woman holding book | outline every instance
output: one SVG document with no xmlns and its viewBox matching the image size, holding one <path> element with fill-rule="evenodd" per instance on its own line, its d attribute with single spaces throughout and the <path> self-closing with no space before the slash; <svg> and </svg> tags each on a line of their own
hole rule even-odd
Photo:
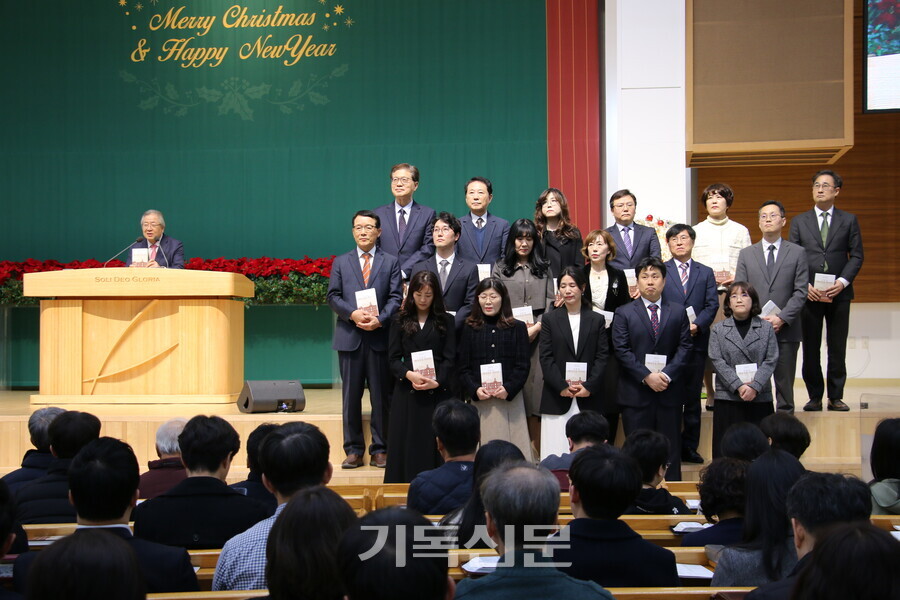
<svg viewBox="0 0 900 600">
<path fill-rule="evenodd" d="M 462 331 L 459 358 L 459 379 L 463 394 L 474 403 L 481 416 L 481 444 L 497 439 L 509 441 L 519 447 L 525 457 L 532 457 L 522 390 L 529 373 L 530 363 L 527 327 L 524 322 L 513 318 L 509 295 L 505 285 L 496 278 L 486 278 L 476 288 L 476 298 Z"/>
<path fill-rule="evenodd" d="M 388 435 L 388 461 L 384 479 L 385 483 L 409 483 L 419 472 L 439 467 L 443 463 L 437 450 L 431 424 L 434 408 L 440 402 L 451 397 L 450 386 L 453 376 L 456 347 L 454 318 L 445 311 L 438 276 L 427 270 L 416 273 L 410 280 L 407 295 L 392 322 L 389 333 L 388 359 L 391 372 L 396 379 L 389 420 Z"/>
</svg>

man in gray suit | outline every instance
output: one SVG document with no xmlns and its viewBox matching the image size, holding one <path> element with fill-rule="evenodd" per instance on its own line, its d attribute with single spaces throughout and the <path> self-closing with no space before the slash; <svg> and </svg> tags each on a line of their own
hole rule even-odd
<svg viewBox="0 0 900 600">
<path fill-rule="evenodd" d="M 748 281 L 757 291 L 761 305 L 765 308 L 770 301 L 777 309 L 765 310 L 761 317 L 771 323 L 776 333 L 779 346 L 779 358 L 774 372 L 777 410 L 793 414 L 794 410 L 793 386 L 795 381 L 797 354 L 801 340 L 801 315 L 807 293 L 808 269 L 803 249 L 781 237 L 782 231 L 786 224 L 785 207 L 774 199 L 763 203 L 759 210 L 759 226 L 764 238 L 759 242 L 741 250 L 738 258 L 735 281 Z"/>
<path fill-rule="evenodd" d="M 864 255 L 859 223 L 855 215 L 836 209 L 833 205 L 842 188 L 842 178 L 832 170 L 822 170 L 813 177 L 813 192 L 814 208 L 792 219 L 789 239 L 806 250 L 808 270 L 807 302 L 802 312 L 803 344 L 802 376 L 806 384 L 809 401 L 804 407 L 804 411 L 821 411 L 826 387 L 822 374 L 820 351 L 823 321 L 826 325 L 828 410 L 846 411 L 850 408 L 842 401 L 846 374 L 846 345 L 849 328 L 850 303 L 854 296 L 853 281 L 862 266 Z M 827 289 L 819 290 L 814 287 L 816 274 L 835 275 L 835 281 Z"/>
<path fill-rule="evenodd" d="M 611 260 L 609 264 L 621 270 L 635 269 L 644 258 L 651 257 L 661 258 L 661 252 L 659 240 L 654 229 L 634 223 L 637 201 L 635 195 L 627 189 L 622 189 L 614 193 L 610 198 L 609 205 L 615 220 L 615 224 L 607 229 L 614 239 L 617 251 L 615 259 Z M 640 294 L 636 287 L 630 290 L 632 298 L 638 298 Z"/>
</svg>

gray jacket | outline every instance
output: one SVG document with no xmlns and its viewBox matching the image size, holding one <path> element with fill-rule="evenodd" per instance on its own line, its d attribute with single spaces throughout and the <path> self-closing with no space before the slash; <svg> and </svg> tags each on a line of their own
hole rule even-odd
<svg viewBox="0 0 900 600">
<path fill-rule="evenodd" d="M 756 363 L 757 369 L 754 379 L 748 385 L 758 392 L 754 402 L 772 402 L 773 398 L 770 381 L 778 360 L 778 345 L 773 327 L 766 321 L 754 315 L 746 337 L 742 338 L 735 325 L 734 318 L 730 317 L 714 326 L 711 333 L 708 353 L 718 377 L 715 396 L 716 400 L 742 401 L 737 391 L 743 383 L 738 376 L 735 367 L 741 364 Z"/>
</svg>

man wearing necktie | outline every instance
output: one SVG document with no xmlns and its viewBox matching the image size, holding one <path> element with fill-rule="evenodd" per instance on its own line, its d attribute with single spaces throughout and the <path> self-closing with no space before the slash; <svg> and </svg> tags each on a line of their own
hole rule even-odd
<svg viewBox="0 0 900 600">
<path fill-rule="evenodd" d="M 379 216 L 384 232 L 378 239 L 377 248 L 395 257 L 400 265 L 402 276 L 405 282 L 411 275 L 411 269 L 417 263 L 433 255 L 434 251 L 431 230 L 427 227 L 434 217 L 435 211 L 414 201 L 413 196 L 419 185 L 419 171 L 415 166 L 407 163 L 401 163 L 392 167 L 390 178 L 390 189 L 395 201 L 377 208 L 373 211 Z"/>
<path fill-rule="evenodd" d="M 607 229 L 615 241 L 617 250 L 615 259 L 611 260 L 609 264 L 621 270 L 630 269 L 635 269 L 644 258 L 651 257 L 661 258 L 661 252 L 659 240 L 654 229 L 634 223 L 637 201 L 635 195 L 627 189 L 622 189 L 612 195 L 609 202 L 610 208 L 616 223 Z M 632 298 L 637 298 L 640 293 L 636 290 L 632 290 Z"/>
<path fill-rule="evenodd" d="M 493 266 L 502 256 L 509 232 L 509 222 L 487 211 L 492 199 L 492 183 L 488 178 L 475 176 L 465 184 L 465 200 L 470 212 L 460 218 L 461 233 L 456 252 L 460 257 L 473 264 L 487 264 Z"/>
<path fill-rule="evenodd" d="M 852 283 L 862 265 L 864 257 L 860 228 L 856 216 L 835 208 L 835 202 L 842 188 L 842 178 L 832 170 L 821 170 L 813 178 L 812 192 L 814 207 L 792 219 L 789 240 L 805 248 L 808 269 L 807 286 L 807 301 L 802 311 L 803 347 L 802 376 L 806 384 L 809 400 L 803 409 L 807 411 L 821 411 L 823 398 L 827 392 L 829 410 L 846 411 L 850 408 L 842 401 L 846 376 L 846 345 L 849 328 L 850 303 L 854 296 Z M 822 374 L 820 350 L 824 320 L 826 331 L 827 361 L 826 378 Z M 821 290 L 814 288 L 816 274 L 833 275 L 836 279 L 827 289 Z"/>
<path fill-rule="evenodd" d="M 154 209 L 144 211 L 140 221 L 141 230 L 144 239 L 136 242 L 128 250 L 125 261 L 127 266 L 157 268 L 184 268 L 184 254 L 182 242 L 169 236 L 164 235 L 166 224 L 162 213 Z M 148 253 L 148 261 L 139 263 L 132 261 L 133 252 L 136 249 L 145 249 Z"/>
</svg>

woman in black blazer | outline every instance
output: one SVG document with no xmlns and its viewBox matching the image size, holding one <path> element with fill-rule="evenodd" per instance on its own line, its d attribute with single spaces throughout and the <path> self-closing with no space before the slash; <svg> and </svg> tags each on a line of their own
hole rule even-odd
<svg viewBox="0 0 900 600">
<path fill-rule="evenodd" d="M 585 296 L 595 312 L 603 314 L 606 319 L 606 332 L 609 346 L 612 350 L 612 331 L 610 327 L 615 309 L 631 301 L 626 278 L 623 271 L 609 264 L 617 255 L 616 245 L 611 234 L 601 228 L 588 233 L 581 252 L 589 262 L 583 269 L 586 280 Z M 610 428 L 610 443 L 614 443 L 618 428 L 619 418 L 618 393 L 619 365 L 614 352 L 610 351 L 604 377 L 602 398 L 600 411 L 608 421 Z"/>
<path fill-rule="evenodd" d="M 580 268 L 569 266 L 562 269 L 559 279 L 559 291 L 563 301 L 563 305 L 545 314 L 540 335 L 540 358 L 545 377 L 541 405 L 542 420 L 541 449 L 542 457 L 564 453 L 569 449 L 566 442 L 565 427 L 568 418 L 582 410 L 600 411 L 604 374 L 608 353 L 608 339 L 605 333 L 605 318 L 593 311 L 583 295 L 586 287 L 584 276 Z M 567 363 L 586 363 L 586 371 L 581 378 L 572 377 L 567 368 Z"/>
<path fill-rule="evenodd" d="M 567 266 L 575 266 L 580 267 L 584 265 L 584 258 L 581 253 L 582 241 L 582 236 L 578 228 L 571 222 L 567 200 L 561 191 L 555 188 L 548 188 L 541 194 L 536 202 L 534 220 L 546 258 L 549 262 L 552 276 L 558 278 L 562 269 Z"/>
<path fill-rule="evenodd" d="M 431 426 L 432 414 L 437 403 L 451 397 L 450 386 L 453 377 L 456 349 L 454 320 L 445 310 L 437 275 L 427 270 L 416 273 L 409 282 L 408 293 L 392 322 L 389 333 L 388 357 L 391 373 L 396 379 L 389 418 L 388 439 L 388 463 L 383 481 L 391 483 L 409 483 L 419 472 L 436 468 L 443 463 L 437 451 Z M 413 369 L 411 353 L 430 350 L 433 358 L 433 373 L 422 374 Z"/>
</svg>

